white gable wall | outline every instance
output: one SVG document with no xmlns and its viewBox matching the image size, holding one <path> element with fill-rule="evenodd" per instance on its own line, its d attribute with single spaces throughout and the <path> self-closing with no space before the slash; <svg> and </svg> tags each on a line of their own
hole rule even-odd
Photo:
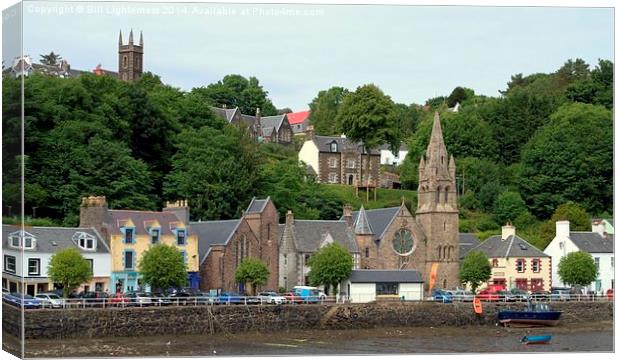
<svg viewBox="0 0 620 360">
<path fill-rule="evenodd" d="M 299 161 L 302 161 L 313 168 L 317 175 L 320 175 L 319 170 L 319 151 L 315 143 L 311 140 L 305 141 L 298 154 Z"/>
</svg>

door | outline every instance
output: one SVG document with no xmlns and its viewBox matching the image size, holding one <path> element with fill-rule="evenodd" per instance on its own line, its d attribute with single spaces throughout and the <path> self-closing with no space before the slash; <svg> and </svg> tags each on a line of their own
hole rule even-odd
<svg viewBox="0 0 620 360">
<path fill-rule="evenodd" d="M 348 185 L 353 185 L 353 175 L 349 175 L 348 180 Z"/>
<path fill-rule="evenodd" d="M 35 285 L 33 284 L 28 284 L 26 288 L 26 293 L 29 295 L 34 296 L 35 294 Z"/>
</svg>

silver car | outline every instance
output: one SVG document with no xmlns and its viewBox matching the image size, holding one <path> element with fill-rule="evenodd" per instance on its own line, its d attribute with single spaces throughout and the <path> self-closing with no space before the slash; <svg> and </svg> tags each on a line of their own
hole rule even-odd
<svg viewBox="0 0 620 360">
<path fill-rule="evenodd" d="M 447 290 L 452 296 L 454 301 L 471 302 L 474 300 L 474 295 L 471 291 L 458 289 L 456 290 Z"/>
<path fill-rule="evenodd" d="M 276 304 L 282 304 L 286 302 L 286 298 L 283 296 L 279 295 L 275 292 L 262 292 L 258 294 L 259 300 L 260 298 L 261 303 Z"/>
<path fill-rule="evenodd" d="M 61 297 L 54 293 L 39 293 L 35 295 L 35 298 L 39 299 L 41 303 L 42 307 L 60 308 L 64 307 L 65 303 L 65 300 L 61 298 Z"/>
</svg>

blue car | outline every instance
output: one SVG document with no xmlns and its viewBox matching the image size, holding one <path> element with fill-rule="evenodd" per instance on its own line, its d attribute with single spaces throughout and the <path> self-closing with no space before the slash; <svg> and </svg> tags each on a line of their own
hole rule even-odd
<svg viewBox="0 0 620 360">
<path fill-rule="evenodd" d="M 444 290 L 439 289 L 435 289 L 432 293 L 432 297 L 434 301 L 444 303 L 451 303 L 453 302 L 453 298 L 452 294 Z"/>
<path fill-rule="evenodd" d="M 16 306 L 21 307 L 22 305 L 27 309 L 41 308 L 41 301 L 27 294 L 22 294 L 14 292 L 12 293 L 3 293 L 3 301 Z"/>
</svg>

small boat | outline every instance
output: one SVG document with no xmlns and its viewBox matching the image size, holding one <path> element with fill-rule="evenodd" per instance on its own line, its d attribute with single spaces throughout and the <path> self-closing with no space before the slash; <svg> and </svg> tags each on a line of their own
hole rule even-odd
<svg viewBox="0 0 620 360">
<path fill-rule="evenodd" d="M 482 306 L 481 302 L 479 298 L 474 298 L 473 303 L 474 312 L 479 315 L 482 314 Z"/>
<path fill-rule="evenodd" d="M 548 344 L 552 337 L 552 335 L 539 335 L 537 336 L 524 336 L 521 340 L 521 342 L 527 345 L 534 344 Z"/>
<path fill-rule="evenodd" d="M 558 324 L 562 311 L 554 311 L 550 309 L 548 304 L 536 304 L 528 302 L 523 310 L 502 310 L 498 312 L 498 321 L 505 326 L 523 327 L 544 326 L 554 326 Z"/>
</svg>

